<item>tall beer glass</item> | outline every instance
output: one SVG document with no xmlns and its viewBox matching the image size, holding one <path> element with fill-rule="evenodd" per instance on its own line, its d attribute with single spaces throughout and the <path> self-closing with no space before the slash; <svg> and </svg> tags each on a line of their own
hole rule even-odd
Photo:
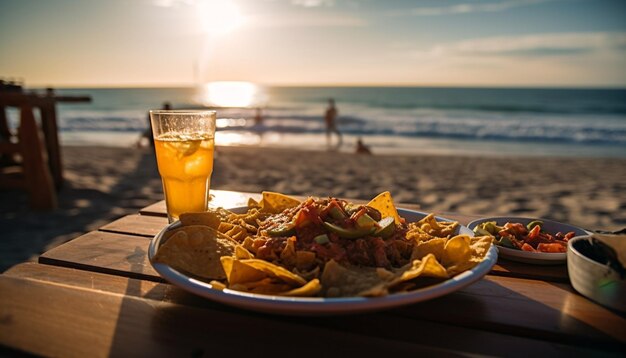
<svg viewBox="0 0 626 358">
<path fill-rule="evenodd" d="M 151 110 L 150 115 L 158 168 L 162 180 L 167 209 L 168 218 L 170 222 L 176 221 L 181 214 L 187 212 L 201 212 L 207 210 L 209 197 L 210 179 L 212 173 L 215 141 L 214 140 L 216 117 L 216 112 L 207 110 Z"/>
</svg>

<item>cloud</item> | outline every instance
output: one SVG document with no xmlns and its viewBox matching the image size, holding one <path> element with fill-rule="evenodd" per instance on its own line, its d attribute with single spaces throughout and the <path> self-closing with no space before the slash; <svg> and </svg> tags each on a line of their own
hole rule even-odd
<svg viewBox="0 0 626 358">
<path fill-rule="evenodd" d="M 316 27 L 359 27 L 366 26 L 367 22 L 361 18 L 352 16 L 337 14 L 326 14 L 324 15 L 300 13 L 296 13 L 275 15 L 255 15 L 248 17 L 252 27 L 267 28 L 293 28 Z"/>
<path fill-rule="evenodd" d="M 168 8 L 175 7 L 190 5 L 193 5 L 197 2 L 194 0 L 153 0 L 153 5 L 160 7 Z"/>
<path fill-rule="evenodd" d="M 459 4 L 445 7 L 419 7 L 407 10 L 389 12 L 388 15 L 393 16 L 435 16 L 461 14 L 484 12 L 498 12 L 507 10 L 512 8 L 537 4 L 556 0 L 511 0 L 507 1 L 488 3 L 484 3 L 480 4 L 472 3 Z"/>
<path fill-rule="evenodd" d="M 290 2 L 294 5 L 306 7 L 314 7 L 327 6 L 329 7 L 334 6 L 334 0 L 293 0 Z"/>
<path fill-rule="evenodd" d="M 570 33 L 540 34 L 520 36 L 506 36 L 476 39 L 454 43 L 439 45 L 425 51 L 414 51 L 415 56 L 436 58 L 441 57 L 520 57 L 536 57 L 577 55 L 589 53 L 606 52 L 626 52 L 626 32 L 611 33 L 607 32 L 596 32 L 592 33 Z"/>
</svg>

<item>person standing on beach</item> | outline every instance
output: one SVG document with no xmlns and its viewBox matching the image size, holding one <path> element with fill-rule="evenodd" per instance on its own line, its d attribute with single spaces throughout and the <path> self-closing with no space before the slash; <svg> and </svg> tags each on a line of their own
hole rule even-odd
<svg viewBox="0 0 626 358">
<path fill-rule="evenodd" d="M 144 140 L 148 140 L 149 146 L 154 147 L 154 142 L 152 134 L 152 129 L 150 117 L 150 115 L 148 112 L 147 119 L 148 128 L 145 130 L 140 138 L 137 143 L 137 147 L 140 147 L 144 145 L 142 144 Z M 162 110 L 170 110 L 172 105 L 168 102 L 164 102 L 162 108 Z"/>
<path fill-rule="evenodd" d="M 337 128 L 336 121 L 338 115 L 338 111 L 335 105 L 334 99 L 329 99 L 329 103 L 325 113 L 326 134 L 327 138 L 327 146 L 330 147 L 331 145 L 331 133 L 335 133 L 338 137 L 337 149 L 342 145 L 342 136 Z"/>
</svg>

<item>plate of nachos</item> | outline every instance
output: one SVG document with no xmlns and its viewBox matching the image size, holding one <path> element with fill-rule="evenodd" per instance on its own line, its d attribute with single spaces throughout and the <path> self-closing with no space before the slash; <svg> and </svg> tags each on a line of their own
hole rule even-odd
<svg viewBox="0 0 626 358">
<path fill-rule="evenodd" d="M 332 197 L 309 197 L 301 201 L 279 193 L 263 192 L 261 201 L 250 200 L 247 207 L 211 209 L 207 212 L 182 214 L 179 220 L 167 226 L 150 241 L 149 258 L 154 269 L 167 281 L 185 290 L 221 303 L 250 310 L 288 315 L 347 314 L 386 309 L 432 299 L 458 290 L 479 280 L 490 271 L 497 260 L 497 251 L 492 244 L 493 236 L 476 236 L 471 230 L 455 221 L 418 211 L 396 208 L 389 192 L 381 193 L 368 203 L 358 204 Z"/>
</svg>

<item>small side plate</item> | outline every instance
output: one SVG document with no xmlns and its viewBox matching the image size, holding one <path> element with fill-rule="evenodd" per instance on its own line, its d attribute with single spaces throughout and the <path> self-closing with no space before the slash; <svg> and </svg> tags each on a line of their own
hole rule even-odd
<svg viewBox="0 0 626 358">
<path fill-rule="evenodd" d="M 559 231 L 565 233 L 573 231 L 576 236 L 589 234 L 588 232 L 581 228 L 575 226 L 541 218 L 515 217 L 501 216 L 503 217 L 490 217 L 478 219 L 473 221 L 468 224 L 468 228 L 472 230 L 477 226 L 482 223 L 491 221 L 495 221 L 497 225 L 502 226 L 508 222 L 515 223 L 522 223 L 524 226 L 533 221 L 538 220 L 543 221 L 542 229 L 548 233 L 555 234 Z M 567 253 L 552 253 L 530 252 L 494 245 L 498 248 L 499 257 L 510 260 L 524 263 L 542 265 L 558 265 L 566 263 L 567 257 Z"/>
</svg>

